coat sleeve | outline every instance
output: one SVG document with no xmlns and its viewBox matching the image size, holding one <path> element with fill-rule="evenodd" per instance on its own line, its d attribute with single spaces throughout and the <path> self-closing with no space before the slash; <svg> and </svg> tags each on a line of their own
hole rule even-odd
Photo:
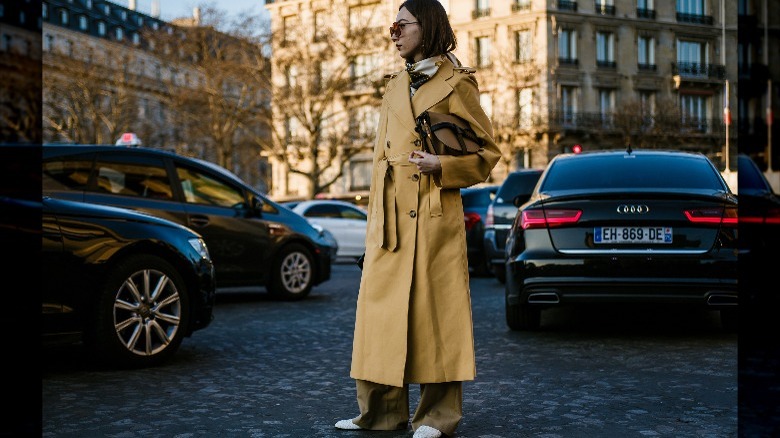
<svg viewBox="0 0 780 438">
<path fill-rule="evenodd" d="M 449 112 L 460 117 L 468 122 L 479 138 L 483 139 L 485 144 L 477 153 L 461 156 L 439 155 L 442 168 L 441 174 L 433 180 L 439 188 L 462 188 L 486 181 L 495 165 L 501 157 L 501 153 L 493 138 L 493 131 L 491 122 L 481 106 L 479 100 L 479 92 L 476 78 L 471 74 L 455 73 L 464 75 L 457 82 L 449 99 Z"/>
</svg>

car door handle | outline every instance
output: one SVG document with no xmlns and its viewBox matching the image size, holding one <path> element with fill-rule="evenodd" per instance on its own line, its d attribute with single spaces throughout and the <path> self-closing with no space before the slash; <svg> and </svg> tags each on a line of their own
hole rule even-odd
<svg viewBox="0 0 780 438">
<path fill-rule="evenodd" d="M 204 216 L 190 216 L 190 217 L 189 221 L 191 226 L 198 227 L 204 227 L 208 225 L 209 221 L 208 217 Z"/>
</svg>

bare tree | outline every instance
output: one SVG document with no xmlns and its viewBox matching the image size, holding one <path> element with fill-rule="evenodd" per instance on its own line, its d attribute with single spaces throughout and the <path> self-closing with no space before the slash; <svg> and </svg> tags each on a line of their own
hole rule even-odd
<svg viewBox="0 0 780 438">
<path fill-rule="evenodd" d="M 285 24 L 284 33 L 274 34 L 274 71 L 285 80 L 276 84 L 272 105 L 275 110 L 274 143 L 273 153 L 280 162 L 286 163 L 289 172 L 306 177 L 309 184 L 308 192 L 313 196 L 326 190 L 343 175 L 347 163 L 358 153 L 370 150 L 377 126 L 371 122 L 378 114 L 379 100 L 377 96 L 382 82 L 380 69 L 385 65 L 387 40 L 379 27 L 370 25 L 375 21 L 372 16 L 350 17 L 345 7 L 331 14 L 332 21 L 326 26 L 311 27 L 299 20 Z M 380 14 L 375 7 L 369 14 Z"/>
<path fill-rule="evenodd" d="M 83 60 L 54 51 L 44 54 L 43 82 L 44 94 L 43 106 L 44 140 L 49 141 L 62 141 L 91 144 L 112 143 L 123 133 L 135 126 L 138 120 L 138 96 L 131 84 L 129 71 L 126 67 L 131 63 L 128 56 L 124 64 L 117 68 L 101 54 L 92 54 Z"/>
<path fill-rule="evenodd" d="M 666 148 L 678 146 L 686 134 L 681 122 L 681 115 L 679 107 L 673 99 L 663 99 L 656 102 L 652 108 L 636 99 L 631 99 L 620 104 L 620 110 L 612 114 L 613 128 L 622 138 L 624 145 L 630 145 L 634 147 L 651 148 Z"/>
<path fill-rule="evenodd" d="M 30 57 L 9 53 L 5 53 L 1 55 L 4 59 L 0 63 L 3 67 L 2 81 L 0 81 L 0 141 L 18 143 L 41 143 L 41 122 L 40 113 L 41 91 L 41 62 Z"/>
</svg>

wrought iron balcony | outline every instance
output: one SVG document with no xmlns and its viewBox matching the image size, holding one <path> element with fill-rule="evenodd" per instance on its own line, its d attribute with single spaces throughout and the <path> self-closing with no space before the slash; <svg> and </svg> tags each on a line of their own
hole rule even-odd
<svg viewBox="0 0 780 438">
<path fill-rule="evenodd" d="M 517 12 L 531 9 L 531 4 L 530 0 L 516 0 L 511 6 L 511 11 L 513 12 Z"/>
<path fill-rule="evenodd" d="M 558 0 L 557 7 L 560 10 L 578 11 L 577 10 L 577 5 L 576 1 L 564 0 Z"/>
<path fill-rule="evenodd" d="M 641 8 L 637 8 L 637 18 L 651 19 L 655 19 L 656 17 L 656 11 L 652 9 Z"/>
<path fill-rule="evenodd" d="M 638 64 L 638 70 L 641 71 L 655 71 L 657 70 L 657 66 L 655 64 L 639 63 Z"/>
<path fill-rule="evenodd" d="M 602 113 L 597 112 L 550 111 L 549 128 L 553 128 L 590 132 L 611 133 L 641 133 L 647 135 L 678 135 L 699 134 L 712 135 L 719 134 L 722 127 L 722 119 L 695 117 L 678 113 L 672 114 L 629 114 L 621 113 L 619 106 L 615 111 Z"/>
<path fill-rule="evenodd" d="M 708 64 L 692 62 L 678 62 L 676 63 L 672 63 L 672 74 L 676 76 L 678 75 L 682 77 L 691 78 L 725 79 L 725 67 L 722 65 Z"/>
<path fill-rule="evenodd" d="M 609 5 L 599 0 L 595 0 L 595 13 L 603 15 L 615 15 L 615 5 Z"/>
<path fill-rule="evenodd" d="M 559 65 L 576 66 L 578 65 L 578 59 L 576 58 L 563 57 L 559 57 L 558 60 Z"/>
<path fill-rule="evenodd" d="M 477 9 L 473 11 L 472 12 L 472 19 L 476 19 L 484 17 L 489 17 L 491 14 L 491 8 L 484 8 L 480 9 Z"/>
<path fill-rule="evenodd" d="M 616 63 L 615 61 L 597 60 L 597 67 L 602 68 L 616 69 Z"/>
<path fill-rule="evenodd" d="M 678 22 L 690 23 L 712 25 L 713 23 L 713 17 L 699 14 L 693 14 L 681 13 L 677 12 L 676 17 Z"/>
</svg>

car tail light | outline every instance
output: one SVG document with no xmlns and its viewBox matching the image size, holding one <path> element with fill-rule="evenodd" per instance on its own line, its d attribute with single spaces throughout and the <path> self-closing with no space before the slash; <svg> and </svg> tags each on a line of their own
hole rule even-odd
<svg viewBox="0 0 780 438">
<path fill-rule="evenodd" d="M 481 218 L 478 213 L 473 212 L 469 212 L 464 214 L 464 218 L 466 230 L 468 231 L 472 229 L 481 219 Z"/>
<path fill-rule="evenodd" d="M 780 225 L 780 209 L 776 208 L 773 208 L 768 210 L 765 216 L 743 216 L 739 217 L 739 222 L 744 223 L 763 224 Z"/>
<path fill-rule="evenodd" d="M 708 208 L 685 210 L 684 213 L 690 222 L 700 224 L 710 224 L 717 225 L 736 226 L 738 222 L 738 217 L 737 208 L 733 207 L 724 208 L 720 207 L 715 207 L 713 208 Z"/>
<path fill-rule="evenodd" d="M 485 224 L 486 227 L 492 227 L 494 224 L 494 212 L 493 205 L 489 204 L 486 215 Z"/>
<path fill-rule="evenodd" d="M 564 209 L 549 209 L 545 210 L 526 210 L 522 212 L 521 219 L 521 227 L 524 229 L 534 228 L 555 227 L 578 222 L 582 214 L 582 210 Z"/>
</svg>

